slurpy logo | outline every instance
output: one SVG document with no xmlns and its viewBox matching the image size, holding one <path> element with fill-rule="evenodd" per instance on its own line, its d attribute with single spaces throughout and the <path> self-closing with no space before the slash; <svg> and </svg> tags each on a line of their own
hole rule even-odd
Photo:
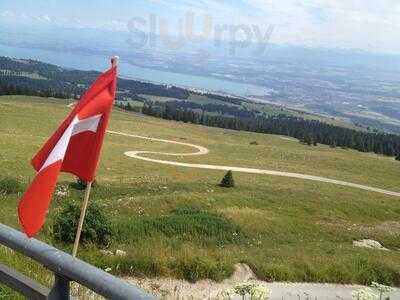
<svg viewBox="0 0 400 300">
<path fill-rule="evenodd" d="M 169 50 L 178 50 L 183 48 L 189 44 L 196 45 L 201 53 L 206 51 L 202 46 L 206 42 L 211 42 L 211 46 L 217 48 L 226 47 L 229 55 L 235 55 L 238 50 L 249 49 L 254 56 L 260 56 L 264 54 L 274 29 L 274 25 L 270 25 L 263 29 L 258 25 L 254 24 L 241 24 L 237 25 L 229 24 L 214 24 L 214 18 L 210 15 L 204 15 L 196 30 L 195 27 L 195 13 L 188 12 L 182 17 L 172 21 L 164 17 L 159 17 L 154 14 L 150 14 L 147 19 L 143 17 L 136 17 L 131 19 L 128 24 L 128 29 L 130 33 L 130 37 L 128 43 L 137 48 L 143 48 L 147 47 L 154 48 L 162 46 Z"/>
</svg>

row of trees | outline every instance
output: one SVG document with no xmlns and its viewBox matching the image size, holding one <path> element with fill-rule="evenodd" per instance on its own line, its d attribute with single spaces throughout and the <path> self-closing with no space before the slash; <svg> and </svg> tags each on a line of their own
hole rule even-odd
<svg viewBox="0 0 400 300">
<path fill-rule="evenodd" d="M 243 118 L 252 118 L 256 115 L 260 113 L 259 111 L 253 109 L 249 109 L 245 107 L 234 105 L 227 105 L 223 104 L 211 103 L 200 104 L 188 101 L 167 101 L 168 105 L 163 107 L 165 116 L 169 117 L 170 112 L 167 110 L 171 110 L 173 111 L 178 109 L 183 110 L 204 111 L 217 114 L 224 115 L 233 116 Z M 154 101 L 154 106 L 158 107 L 163 104 L 158 101 Z M 147 104 L 152 105 L 151 102 Z"/>
<path fill-rule="evenodd" d="M 200 110 L 197 104 L 195 108 L 188 108 L 189 104 L 177 101 L 179 102 L 146 102 L 143 107 L 142 113 L 156 117 L 171 120 L 187 122 L 215 127 L 263 133 L 284 135 L 296 138 L 310 145 L 319 143 L 329 145 L 333 147 L 338 147 L 354 149 L 364 152 L 373 152 L 390 156 L 397 156 L 400 160 L 400 136 L 391 134 L 361 131 L 329 124 L 316 120 L 308 120 L 296 117 L 286 115 L 268 116 L 251 111 L 247 111 L 248 117 L 243 117 L 239 114 L 230 116 L 210 114 L 202 105 Z"/>
<path fill-rule="evenodd" d="M 24 95 L 31 96 L 46 97 L 50 97 L 64 99 L 69 99 L 76 98 L 79 96 L 74 94 L 57 91 L 50 89 L 51 88 L 41 90 L 39 89 L 31 88 L 28 86 L 19 87 L 18 85 L 14 85 L 9 83 L 3 79 L 0 79 L 0 95 Z"/>
<path fill-rule="evenodd" d="M 123 101 L 125 102 L 117 102 L 116 106 L 122 109 L 129 111 L 138 112 L 139 114 L 142 110 L 142 107 L 131 105 L 132 104 L 128 101 Z"/>
</svg>

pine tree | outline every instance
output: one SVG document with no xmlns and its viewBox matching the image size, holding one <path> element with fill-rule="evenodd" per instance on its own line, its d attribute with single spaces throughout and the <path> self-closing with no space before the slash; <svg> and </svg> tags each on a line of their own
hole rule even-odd
<svg viewBox="0 0 400 300">
<path fill-rule="evenodd" d="M 228 171 L 225 175 L 220 184 L 221 187 L 231 188 L 235 186 L 235 181 L 234 183 L 233 175 L 232 171 Z"/>
<path fill-rule="evenodd" d="M 310 134 L 305 134 L 301 139 L 301 143 L 303 143 L 309 146 L 311 146 L 313 144 L 313 140 Z"/>
</svg>

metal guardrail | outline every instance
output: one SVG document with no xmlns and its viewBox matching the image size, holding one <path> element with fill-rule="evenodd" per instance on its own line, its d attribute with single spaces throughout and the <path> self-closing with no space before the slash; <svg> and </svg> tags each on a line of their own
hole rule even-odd
<svg viewBox="0 0 400 300">
<path fill-rule="evenodd" d="M 12 249 L 28 257 L 41 264 L 46 268 L 54 273 L 55 279 L 54 286 L 50 289 L 39 284 L 22 274 L 6 266 L 0 264 L 0 282 L 30 299 L 46 299 L 57 300 L 72 299 L 70 295 L 70 282 L 74 281 L 84 286 L 107 299 L 125 300 L 156 299 L 130 284 L 107 273 L 64 252 L 42 242 L 34 239 L 29 239 L 22 233 L 10 227 L 0 224 L 0 244 Z"/>
</svg>

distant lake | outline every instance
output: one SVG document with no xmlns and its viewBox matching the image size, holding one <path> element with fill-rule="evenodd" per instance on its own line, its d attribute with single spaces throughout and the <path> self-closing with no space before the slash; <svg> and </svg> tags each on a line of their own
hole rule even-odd
<svg viewBox="0 0 400 300">
<path fill-rule="evenodd" d="M 222 92 L 239 96 L 256 95 L 260 96 L 269 94 L 271 90 L 267 88 L 249 84 L 239 83 L 227 80 L 219 79 L 211 77 L 190 75 L 157 70 L 140 67 L 125 63 L 122 57 L 119 67 L 120 76 L 143 81 L 172 85 L 189 88 L 193 88 L 215 92 Z M 58 65 L 66 68 L 70 68 L 82 70 L 92 70 L 101 71 L 109 68 L 109 61 L 110 57 L 99 55 L 89 55 L 66 52 L 59 52 L 47 50 L 37 49 L 22 48 L 10 46 L 0 45 L 0 55 L 10 57 L 32 59 Z"/>
</svg>

